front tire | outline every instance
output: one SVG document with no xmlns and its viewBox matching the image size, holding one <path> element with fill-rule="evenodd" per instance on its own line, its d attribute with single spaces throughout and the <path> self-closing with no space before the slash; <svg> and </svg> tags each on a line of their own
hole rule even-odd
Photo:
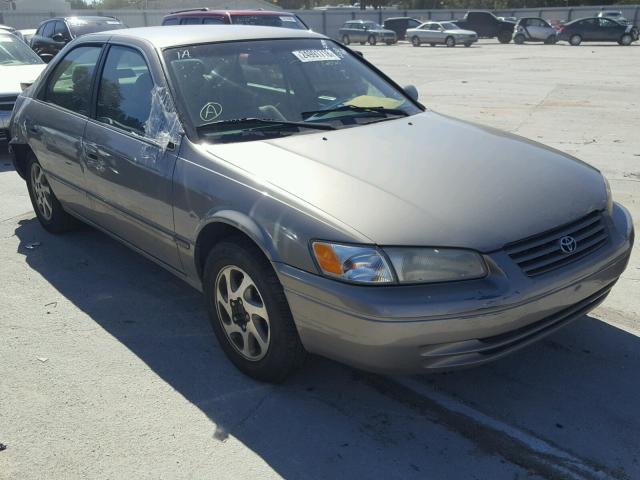
<svg viewBox="0 0 640 480">
<path fill-rule="evenodd" d="M 343 35 L 342 39 L 342 43 L 345 45 L 349 45 L 351 43 L 348 35 Z"/>
<path fill-rule="evenodd" d="M 377 42 L 376 36 L 372 35 L 368 37 L 368 42 L 371 46 L 375 46 Z"/>
<path fill-rule="evenodd" d="M 514 43 L 519 45 L 524 43 L 525 39 L 524 35 L 520 34 L 518 34 L 513 37 L 513 39 Z"/>
<path fill-rule="evenodd" d="M 29 154 L 27 161 L 26 178 L 28 191 L 33 208 L 40 223 L 44 229 L 51 233 L 57 234 L 66 232 L 75 229 L 78 225 L 78 221 L 65 211 L 53 192 L 50 186 L 45 173 L 34 154 Z"/>
<path fill-rule="evenodd" d="M 456 43 L 455 39 L 452 37 L 450 36 L 446 38 L 445 42 L 446 46 L 450 48 L 455 47 Z"/>
<path fill-rule="evenodd" d="M 621 37 L 620 42 L 620 44 L 624 46 L 630 46 L 633 41 L 633 37 L 629 34 L 625 34 Z"/>
<path fill-rule="evenodd" d="M 211 324 L 222 349 L 229 359 L 240 371 L 257 380 L 274 383 L 280 383 L 304 362 L 305 352 L 297 332 L 289 306 L 282 287 L 271 265 L 258 248 L 248 240 L 239 236 L 221 242 L 212 249 L 207 258 L 203 279 L 203 291 L 206 306 Z"/>
<path fill-rule="evenodd" d="M 414 36 L 411 38 L 411 42 L 414 47 L 420 47 L 421 43 L 420 37 Z"/>
</svg>

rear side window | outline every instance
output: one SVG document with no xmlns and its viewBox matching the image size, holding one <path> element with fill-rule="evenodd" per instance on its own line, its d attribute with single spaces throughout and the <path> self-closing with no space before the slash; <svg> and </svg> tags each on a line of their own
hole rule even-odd
<svg viewBox="0 0 640 480">
<path fill-rule="evenodd" d="M 288 28 L 295 29 L 306 29 L 304 25 L 294 16 L 290 15 L 247 15 L 240 14 L 231 16 L 231 22 L 234 24 L 261 26 L 267 26 Z"/>
<path fill-rule="evenodd" d="M 202 18 L 196 17 L 185 17 L 187 18 L 183 18 L 181 23 L 184 25 L 189 25 L 202 24 Z"/>
<path fill-rule="evenodd" d="M 153 82 L 146 61 L 138 51 L 126 47 L 112 46 L 109 51 L 104 67 L 100 81 L 96 114 L 97 120 L 129 132 L 145 136 L 146 130 L 146 124 L 150 114 L 151 106 L 151 92 L 153 88 Z"/>
<path fill-rule="evenodd" d="M 177 18 L 168 18 L 170 19 L 165 19 L 162 24 L 165 25 L 176 25 L 179 23 L 179 19 Z"/>
<path fill-rule="evenodd" d="M 101 47 L 95 46 L 73 48 L 56 67 L 49 79 L 45 93 L 45 101 L 55 104 L 83 115 L 88 115 L 92 80 L 97 62 L 101 51 Z"/>
</svg>

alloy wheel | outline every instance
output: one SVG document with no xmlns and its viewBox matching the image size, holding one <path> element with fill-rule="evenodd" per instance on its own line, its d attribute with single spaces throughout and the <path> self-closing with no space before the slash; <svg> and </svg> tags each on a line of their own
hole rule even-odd
<svg viewBox="0 0 640 480">
<path fill-rule="evenodd" d="M 39 164 L 33 163 L 31 170 L 31 183 L 37 207 L 39 212 L 45 220 L 51 220 L 53 214 L 52 199 L 52 193 L 43 170 Z"/>
<path fill-rule="evenodd" d="M 215 283 L 215 303 L 219 320 L 231 344 L 238 353 L 248 360 L 253 361 L 260 361 L 267 353 L 271 338 L 271 331 L 269 317 L 263 297 L 255 283 L 245 271 L 238 267 L 231 265 L 220 270 Z"/>
</svg>

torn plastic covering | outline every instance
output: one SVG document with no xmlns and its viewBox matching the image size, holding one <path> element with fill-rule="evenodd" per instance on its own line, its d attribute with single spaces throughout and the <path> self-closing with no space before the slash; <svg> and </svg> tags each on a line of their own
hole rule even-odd
<svg viewBox="0 0 640 480">
<path fill-rule="evenodd" d="M 171 97 L 168 91 L 165 87 L 154 86 L 151 92 L 151 107 L 149 117 L 145 123 L 145 132 L 147 137 L 156 141 L 164 152 L 170 143 L 177 145 L 179 141 L 182 129 L 178 116 Z"/>
</svg>

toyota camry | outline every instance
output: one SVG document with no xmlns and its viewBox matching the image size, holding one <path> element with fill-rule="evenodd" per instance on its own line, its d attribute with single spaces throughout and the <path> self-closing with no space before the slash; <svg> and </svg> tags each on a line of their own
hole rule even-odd
<svg viewBox="0 0 640 480">
<path fill-rule="evenodd" d="M 633 223 L 626 209 L 613 201 L 607 181 L 598 170 L 566 154 L 510 134 L 436 113 L 420 104 L 415 87 L 403 88 L 360 56 L 329 38 L 309 31 L 247 26 L 187 26 L 141 28 L 91 34 L 76 39 L 57 55 L 37 82 L 17 99 L 11 123 L 11 144 L 16 170 L 24 177 L 38 220 L 47 231 L 60 234 L 83 222 L 99 228 L 201 290 L 211 323 L 223 351 L 241 371 L 263 381 L 280 381 L 301 364 L 307 353 L 323 355 L 363 369 L 386 372 L 421 372 L 483 364 L 526 346 L 585 314 L 603 301 L 627 265 L 633 241 Z"/>
</svg>

